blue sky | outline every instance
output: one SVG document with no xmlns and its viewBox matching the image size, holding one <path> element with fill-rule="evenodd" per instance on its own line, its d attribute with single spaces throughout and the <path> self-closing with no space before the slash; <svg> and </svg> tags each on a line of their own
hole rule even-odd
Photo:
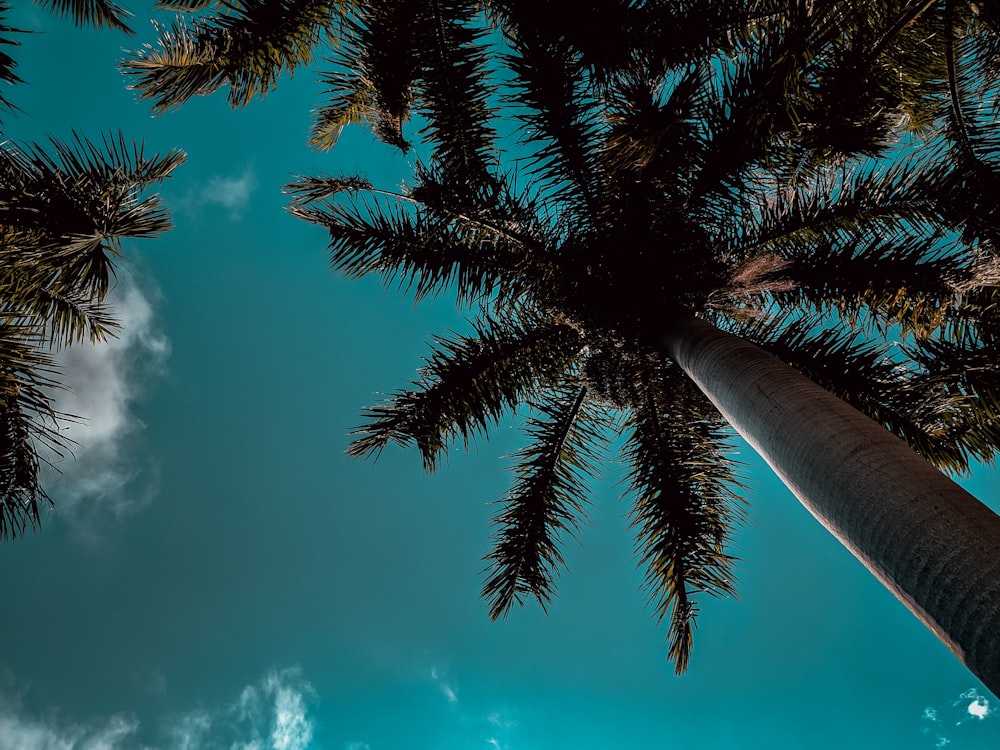
<svg viewBox="0 0 1000 750">
<path fill-rule="evenodd" d="M 63 402 L 89 418 L 72 433 L 81 446 L 49 486 L 57 505 L 39 533 L 0 548 L 0 748 L 16 750 L 307 750 L 480 750 L 810 748 L 880 747 L 982 749 L 1000 746 L 1000 705 L 946 650 L 806 513 L 744 446 L 738 458 L 749 463 L 753 521 L 737 536 L 742 598 L 703 602 L 690 673 L 677 678 L 665 660 L 664 635 L 645 607 L 615 475 L 603 482 L 581 545 L 567 545 L 568 573 L 547 616 L 532 605 L 492 624 L 478 595 L 492 507 L 508 485 L 503 456 L 519 447 L 516 431 L 502 429 L 467 455 L 455 451 L 439 475 L 425 476 L 416 453 L 389 449 L 377 464 L 348 459 L 342 452 L 363 408 L 411 379 L 432 335 L 463 323 L 449 299 L 415 306 L 373 280 L 350 283 L 328 272 L 323 232 L 287 216 L 279 187 L 293 175 L 362 170 L 375 184 L 398 185 L 408 166 L 375 146 L 363 130 L 347 132 L 333 154 L 315 154 L 304 146 L 318 87 L 302 72 L 262 102 L 232 112 L 220 95 L 153 119 L 124 87 L 114 63 L 153 31 L 140 22 L 140 39 L 71 28 L 25 2 L 11 16 L 12 25 L 38 30 L 15 51 L 25 83 L 9 91 L 22 113 L 4 117 L 5 136 L 20 141 L 120 129 L 152 150 L 184 149 L 189 160 L 162 189 L 177 227 L 161 239 L 133 244 L 115 298 L 126 328 L 117 343 L 62 353 L 76 401 Z M 983 469 L 966 486 L 997 509 L 996 473 Z"/>
</svg>

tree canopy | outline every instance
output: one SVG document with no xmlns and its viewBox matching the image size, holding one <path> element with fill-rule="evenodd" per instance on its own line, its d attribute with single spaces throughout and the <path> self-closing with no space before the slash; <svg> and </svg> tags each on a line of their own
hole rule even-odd
<svg viewBox="0 0 1000 750">
<path fill-rule="evenodd" d="M 362 175 L 302 177 L 288 185 L 294 215 L 329 228 L 332 265 L 351 276 L 378 274 L 417 297 L 454 293 L 474 316 L 468 333 L 440 338 L 413 385 L 371 409 L 351 451 L 375 455 L 388 443 L 415 444 L 430 470 L 454 441 L 468 442 L 514 413 L 523 421 L 530 444 L 515 456 L 514 483 L 499 513 L 483 589 L 495 617 L 529 596 L 545 605 L 553 594 L 564 543 L 585 515 L 587 481 L 606 460 L 605 445 L 620 445 L 628 468 L 636 546 L 654 612 L 669 621 L 669 653 L 680 671 L 687 665 L 699 593 L 730 594 L 735 588 L 728 538 L 744 512 L 725 425 L 709 401 L 688 382 L 660 345 L 670 321 L 695 314 L 772 352 L 891 431 L 938 466 L 954 472 L 993 458 L 1000 443 L 1000 373 L 996 367 L 998 268 L 995 213 L 986 200 L 995 180 L 996 14 L 970 2 L 599 2 L 583 8 L 555 0 L 540 3 L 559 24 L 540 23 L 537 3 L 452 0 L 213 2 L 159 2 L 159 7 L 184 12 L 122 65 L 131 86 L 158 113 L 226 87 L 235 107 L 272 90 L 283 76 L 314 65 L 328 90 L 308 138 L 316 148 L 332 148 L 344 126 L 365 123 L 389 146 L 416 154 L 413 180 L 402 190 L 375 187 Z"/>
<path fill-rule="evenodd" d="M 78 418 L 54 411 L 54 390 L 62 387 L 53 352 L 80 341 L 102 341 L 114 336 L 119 325 L 104 300 L 115 284 L 115 267 L 123 255 L 123 239 L 153 237 L 171 228 L 168 213 L 158 197 L 147 190 L 167 177 L 185 159 L 181 151 L 148 155 L 142 146 L 117 132 L 96 142 L 76 133 L 68 142 L 52 139 L 47 145 L 3 143 L 0 147 L 0 540 L 16 537 L 40 523 L 40 510 L 49 499 L 39 477 L 42 463 L 73 448 L 60 431 L 59 420 Z M 124 9 L 107 2 L 70 3 L 48 2 L 52 9 L 71 14 L 77 22 L 126 30 Z M 0 56 L 0 79 L 17 84 L 13 57 Z M 0 25 L 0 33 L 17 34 L 17 30 Z M 0 97 L 0 103 L 13 110 L 13 101 Z M 10 8 L 2 3 L 0 16 Z"/>
</svg>

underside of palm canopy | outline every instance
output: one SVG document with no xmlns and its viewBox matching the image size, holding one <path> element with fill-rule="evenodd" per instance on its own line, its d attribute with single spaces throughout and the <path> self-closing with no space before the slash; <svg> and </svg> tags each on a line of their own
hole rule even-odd
<svg viewBox="0 0 1000 750">
<path fill-rule="evenodd" d="M 349 276 L 376 275 L 416 297 L 453 294 L 472 316 L 468 330 L 439 338 L 413 383 L 368 411 L 351 452 L 375 456 L 390 443 L 416 446 L 430 470 L 456 441 L 465 444 L 511 418 L 525 425 L 529 445 L 514 456 L 514 481 L 499 510 L 483 593 L 495 618 L 529 597 L 546 606 L 554 594 L 566 539 L 576 534 L 586 513 L 589 480 L 622 448 L 636 549 L 655 616 L 667 621 L 670 657 L 681 671 L 688 664 L 699 594 L 731 595 L 736 585 L 728 543 L 745 510 L 723 415 L 685 373 L 663 335 L 679 322 L 698 318 L 779 358 L 784 366 L 855 408 L 878 430 L 947 471 L 966 472 L 973 461 L 991 461 L 1000 445 L 1000 261 L 995 244 L 998 214 L 989 199 L 1000 172 L 995 113 L 1000 48 L 996 13 L 973 2 L 714 2 L 626 2 L 407 0 L 241 2 L 162 2 L 164 8 L 186 12 L 122 65 L 133 87 L 157 113 L 223 87 L 235 107 L 266 93 L 286 74 L 314 64 L 327 91 L 308 138 L 316 148 L 332 148 L 344 126 L 365 123 L 389 146 L 411 154 L 415 172 L 405 188 L 372 185 L 362 174 L 298 178 L 287 186 L 294 215 L 328 228 L 331 265 Z"/>
</svg>

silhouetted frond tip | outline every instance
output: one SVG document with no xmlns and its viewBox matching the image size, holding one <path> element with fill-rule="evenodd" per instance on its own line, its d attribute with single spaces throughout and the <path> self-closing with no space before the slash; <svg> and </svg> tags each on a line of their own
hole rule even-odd
<svg viewBox="0 0 1000 750">
<path fill-rule="evenodd" d="M 736 473 L 736 464 L 726 454 L 729 433 L 719 415 L 703 395 L 685 380 L 678 368 L 664 364 L 651 366 L 642 385 L 643 393 L 627 425 L 629 436 L 624 450 L 630 470 L 629 483 L 633 504 L 629 522 L 635 532 L 639 563 L 645 568 L 644 585 L 658 620 L 668 620 L 668 656 L 679 674 L 687 669 L 698 610 L 693 597 L 700 592 L 716 596 L 735 596 L 734 558 L 726 551 L 733 531 L 743 518 L 742 501 L 736 493 L 740 486 Z"/>
<path fill-rule="evenodd" d="M 599 408 L 587 407 L 587 388 L 571 385 L 547 393 L 541 400 L 528 402 L 531 410 L 526 429 L 531 443 L 514 455 L 514 485 L 501 502 L 502 510 L 496 518 L 493 549 L 487 556 L 487 578 L 482 589 L 492 619 L 505 618 L 514 604 L 523 604 L 526 597 L 534 597 L 544 610 L 554 594 L 558 570 L 564 563 L 560 549 L 565 536 L 572 536 L 586 519 L 585 500 L 589 492 L 588 481 L 597 474 L 599 463 L 598 449 L 609 437 Z"/>
<path fill-rule="evenodd" d="M 91 25 L 97 28 L 113 28 L 128 34 L 134 33 L 127 23 L 127 19 L 133 15 L 129 10 L 108 0 L 35 0 L 36 3 L 44 6 L 64 16 L 68 16 L 78 25 Z"/>
</svg>

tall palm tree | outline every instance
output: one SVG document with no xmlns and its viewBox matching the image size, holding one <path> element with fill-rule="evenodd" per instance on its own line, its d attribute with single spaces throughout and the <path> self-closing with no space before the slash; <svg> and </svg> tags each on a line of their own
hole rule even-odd
<svg viewBox="0 0 1000 750">
<path fill-rule="evenodd" d="M 115 265 L 122 256 L 122 239 L 155 236 L 171 227 L 169 217 L 157 195 L 145 195 L 148 188 L 168 177 L 184 158 L 180 151 L 151 155 L 119 134 L 106 136 L 100 145 L 76 135 L 69 143 L 52 139 L 48 150 L 33 144 L 21 147 L 7 142 L 0 150 L 0 540 L 18 536 L 40 523 L 40 508 L 48 499 L 39 479 L 40 462 L 69 447 L 60 434 L 51 399 L 59 377 L 49 352 L 82 341 L 101 341 L 115 335 L 118 325 L 103 300 L 114 285 Z"/>
<path fill-rule="evenodd" d="M 371 409 L 351 452 L 376 454 L 389 442 L 416 443 L 429 469 L 456 438 L 468 441 L 521 407 L 533 442 L 516 456 L 516 481 L 500 514 L 484 592 L 496 617 L 529 595 L 545 605 L 553 593 L 562 535 L 574 532 L 584 509 L 585 478 L 600 464 L 599 443 L 625 432 L 637 543 L 658 617 L 669 617 L 669 653 L 680 671 L 687 665 L 698 593 L 729 594 L 734 584 L 725 542 L 741 508 L 721 414 L 759 449 L 806 504 L 992 688 L 1000 690 L 1000 664 L 990 645 L 998 626 L 997 564 L 984 545 L 1000 534 L 996 518 L 912 451 L 949 470 L 967 470 L 972 460 L 991 460 L 999 443 L 997 368 L 988 358 L 994 326 L 995 263 L 947 196 L 976 187 L 925 131 L 940 120 L 941 87 L 913 29 L 935 3 L 681 3 L 598 3 L 590 10 L 615 23 L 543 26 L 526 2 L 346 2 L 339 70 L 324 75 L 332 95 L 317 117 L 312 143 L 328 148 L 345 125 L 367 120 L 385 141 L 405 150 L 413 144 L 403 128 L 412 110 L 427 124 L 416 136 L 432 153 L 404 194 L 378 190 L 359 177 L 307 178 L 290 185 L 295 214 L 330 228 L 333 263 L 352 276 L 378 272 L 422 296 L 449 290 L 482 309 L 469 336 L 441 340 L 413 387 Z M 308 60 L 305 54 L 272 56 L 270 64 L 229 65 L 254 55 L 215 55 L 218 35 L 267 51 L 237 30 L 251 27 L 256 4 L 244 2 L 188 32 L 178 25 L 126 66 L 138 91 L 161 110 L 229 82 L 234 105 L 274 85 L 280 72 Z M 500 167 L 495 108 L 500 101 L 522 122 L 522 162 Z M 893 146 L 904 117 L 931 152 L 904 165 L 862 161 Z M 477 10 L 503 29 L 510 49 L 502 69 L 494 64 Z M 861 472 L 864 462 L 902 467 L 890 476 Z M 316 23 L 287 37 L 309 41 L 331 24 Z M 591 29 L 623 29 L 609 45 Z M 879 515 L 843 513 L 859 504 Z"/>
<path fill-rule="evenodd" d="M 687 665 L 698 592 L 721 594 L 733 591 L 732 563 L 724 544 L 741 511 L 720 413 L 756 447 L 804 501 L 995 690 L 999 665 L 988 649 L 999 620 L 998 599 L 985 583 L 997 571 L 984 540 L 1000 537 L 1000 521 L 913 451 L 948 469 L 965 470 L 972 459 L 991 460 L 998 444 L 995 426 L 961 378 L 976 345 L 954 355 L 950 367 L 932 365 L 931 351 L 946 344 L 948 327 L 963 326 L 975 338 L 985 317 L 966 298 L 997 279 L 990 264 L 971 252 L 941 206 L 940 191 L 952 178 L 942 148 L 904 163 L 850 160 L 824 165 L 784 136 L 780 117 L 760 108 L 758 89 L 781 47 L 747 43 L 739 48 L 740 64 L 727 69 L 716 57 L 665 75 L 652 66 L 619 77 L 598 91 L 591 87 L 581 56 L 566 44 L 524 36 L 513 41 L 504 96 L 524 125 L 520 146 L 530 154 L 513 167 L 484 157 L 470 180 L 458 179 L 441 144 L 404 194 L 378 190 L 359 177 L 303 179 L 291 185 L 295 214 L 329 228 L 333 265 L 353 276 L 376 272 L 422 296 L 448 289 L 483 310 L 470 335 L 441 341 L 413 386 L 370 410 L 351 452 L 375 454 L 390 442 L 416 445 L 431 469 L 454 439 L 469 440 L 523 405 L 532 444 L 517 456 L 514 487 L 504 501 L 484 592 L 496 617 L 529 594 L 545 604 L 551 596 L 561 556 L 559 538 L 580 523 L 584 480 L 598 464 L 596 444 L 623 430 L 638 548 L 658 617 L 669 617 L 670 655 L 680 670 Z M 967 633 L 950 621 L 964 601 L 942 597 L 957 581 L 925 580 L 927 563 L 967 582 L 961 593 L 985 598 Z M 927 487 L 933 492 L 924 502 L 951 510 L 911 529 L 904 513 Z M 873 455 L 887 457 L 899 470 L 889 477 L 861 475 Z M 954 530 L 962 523 L 969 560 L 950 568 L 941 559 L 956 556 Z M 859 493 L 880 515 L 842 519 Z M 996 368 L 985 365 L 979 391 L 996 400 Z M 844 422 L 873 452 L 848 464 L 860 445 L 844 441 Z M 841 462 L 835 471 L 812 455 L 787 451 L 804 444 Z M 901 550 L 928 550 L 933 558 L 896 560 Z M 749 121 L 759 124 L 757 138 L 737 138 Z M 768 421 L 788 401 L 785 420 Z M 816 432 L 828 419 L 840 429 Z"/>
</svg>

